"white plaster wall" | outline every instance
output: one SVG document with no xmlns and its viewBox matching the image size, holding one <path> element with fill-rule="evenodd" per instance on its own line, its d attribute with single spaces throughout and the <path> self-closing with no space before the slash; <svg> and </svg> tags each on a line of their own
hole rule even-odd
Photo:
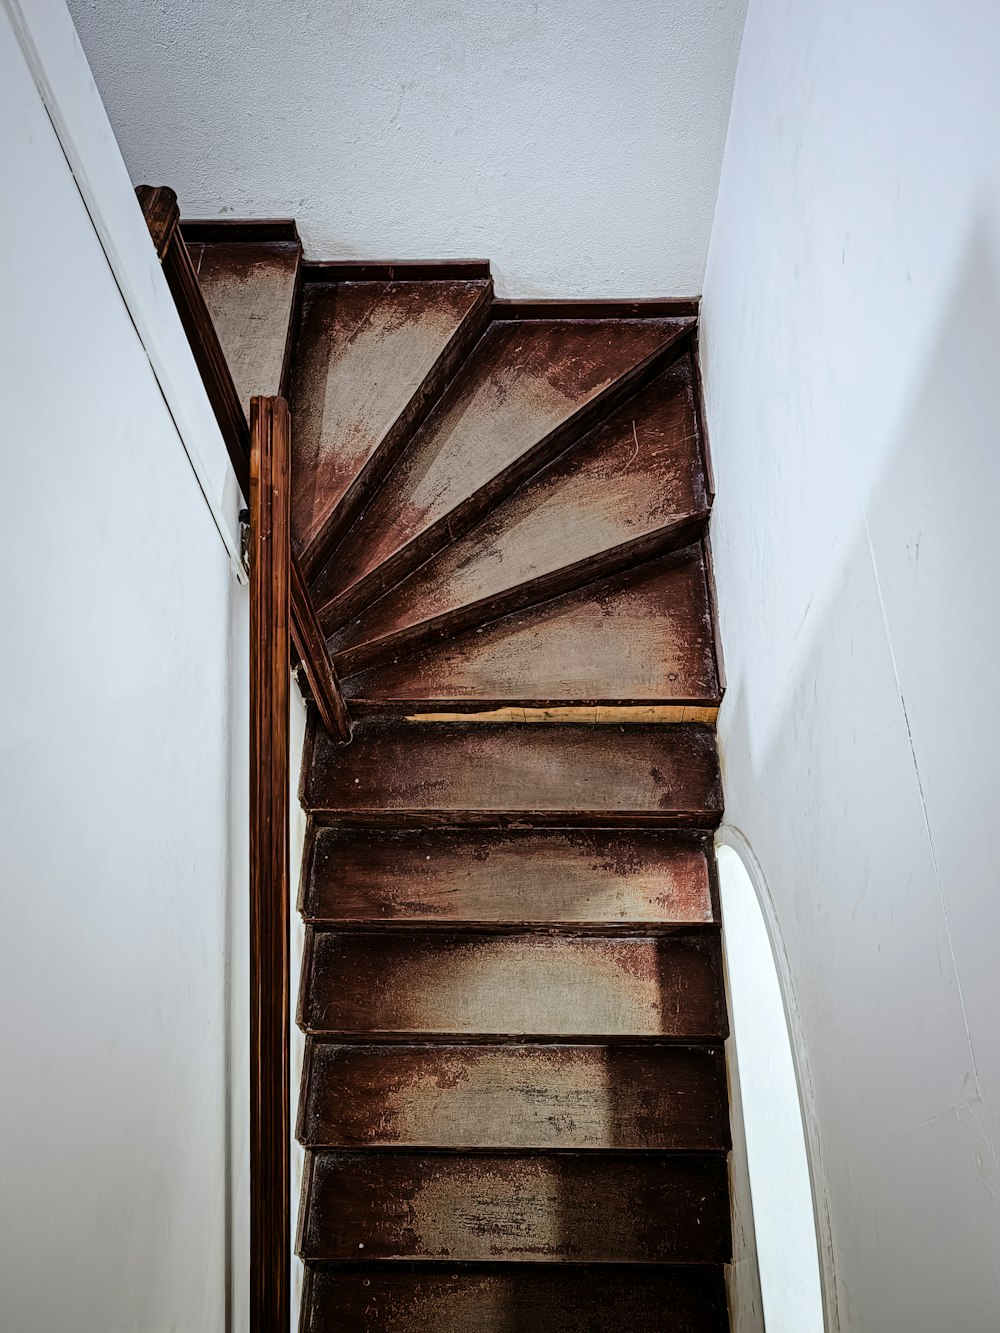
<svg viewBox="0 0 1000 1333">
<path fill-rule="evenodd" d="M 995 524 L 1000 488 L 997 388 L 1000 359 L 1000 85 L 996 77 L 1000 9 L 984 0 L 879 0 L 750 0 L 705 283 L 703 349 L 709 427 L 719 491 L 712 532 L 729 688 L 721 719 L 728 820 L 748 838 L 771 889 L 812 1068 L 823 1161 L 814 1163 L 829 1199 L 840 1328 L 858 1333 L 984 1333 L 1000 1326 L 1000 1185 L 995 1154 L 1000 1132 L 1000 987 L 995 958 L 1000 919 L 994 828 L 1000 795 L 1000 727 L 991 670 L 1000 655 Z"/>
<path fill-rule="evenodd" d="M 229 1080 L 246 1029 L 230 1032 L 227 988 L 234 893 L 245 892 L 245 863 L 229 847 L 245 847 L 245 737 L 231 720 L 246 679 L 245 592 L 235 581 L 225 547 L 4 9 L 0 7 L 0 118 L 5 128 L 0 173 L 0 377 L 4 406 L 2 450 L 5 504 L 0 533 L 0 583 L 4 644 L 0 666 L 0 1078 L 0 1328 L 16 1333 L 211 1333 L 226 1328 L 229 1274 L 246 1266 L 227 1229 L 235 1175 L 228 1120 L 241 1118 Z M 62 12 L 50 4 L 52 35 Z"/>
<path fill-rule="evenodd" d="M 353 0 L 347 4 L 247 0 L 237 6 L 193 0 L 138 5 L 125 0 L 70 0 L 73 13 L 133 179 L 173 185 L 190 215 L 295 216 L 312 257 L 484 257 L 492 260 L 499 290 L 509 295 L 576 296 L 693 295 L 701 288 L 745 0 L 631 0 L 625 5 L 594 4 L 592 0 L 471 0 L 443 5 L 411 0 Z"/>
</svg>

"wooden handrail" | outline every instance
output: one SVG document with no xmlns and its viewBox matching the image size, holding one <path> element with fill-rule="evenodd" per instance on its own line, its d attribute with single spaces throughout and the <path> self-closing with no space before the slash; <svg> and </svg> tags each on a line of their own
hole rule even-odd
<svg viewBox="0 0 1000 1333">
<path fill-rule="evenodd" d="M 283 398 L 254 397 L 251 401 L 250 504 L 250 1001 L 250 1325 L 251 1333 L 275 1333 L 290 1327 L 289 911 L 289 770 L 290 500 L 288 482 L 290 458 L 289 412 Z"/>
<path fill-rule="evenodd" d="M 250 436 L 247 419 L 179 226 L 180 214 L 175 192 L 167 187 L 138 186 L 136 193 L 214 412 L 243 495 L 249 499 L 250 475 Z M 291 637 L 318 712 L 329 733 L 345 742 L 351 739 L 351 720 L 296 552 L 291 553 Z"/>
</svg>

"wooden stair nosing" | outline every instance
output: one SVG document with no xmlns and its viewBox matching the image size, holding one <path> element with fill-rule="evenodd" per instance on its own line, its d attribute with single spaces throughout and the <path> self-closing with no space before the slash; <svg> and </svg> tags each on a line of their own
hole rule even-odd
<svg viewBox="0 0 1000 1333">
<path fill-rule="evenodd" d="M 478 299 L 456 328 L 404 409 L 388 429 L 379 444 L 343 494 L 300 557 L 307 577 L 312 577 L 335 553 L 373 494 L 378 490 L 409 443 L 444 394 L 463 361 L 488 324 L 493 296 L 492 281 L 488 275 Z"/>
<path fill-rule="evenodd" d="M 488 279 L 492 281 L 490 260 L 470 259 L 421 260 L 335 260 L 307 260 L 305 264 L 306 281 L 313 283 L 350 282 L 435 281 L 462 281 Z"/>
<path fill-rule="evenodd" d="M 325 1333 L 333 1327 L 343 1333 L 461 1333 L 473 1328 L 482 1333 L 514 1333 L 535 1328 L 551 1333 L 636 1333 L 659 1329 L 675 1333 L 730 1333 L 724 1270 L 721 1264 L 635 1266 L 597 1263 L 582 1269 L 561 1265 L 502 1263 L 481 1264 L 446 1262 L 328 1265 L 306 1261 L 301 1333 Z"/>
<path fill-rule="evenodd" d="M 711 513 L 706 509 L 675 519 L 659 529 L 516 585 L 498 593 L 374 639 L 359 642 L 334 654 L 334 663 L 340 675 L 346 677 L 382 663 L 391 657 L 408 655 L 439 639 L 480 627 L 514 612 L 538 605 L 653 559 L 679 550 L 699 540 L 706 529 Z"/>
<path fill-rule="evenodd" d="M 616 298 L 568 300 L 522 299 L 495 299 L 493 306 L 493 318 L 513 321 L 539 319 L 652 318 L 697 317 L 700 309 L 700 297 L 620 299 Z"/>
<path fill-rule="evenodd" d="M 188 244 L 233 243 L 291 242 L 302 245 L 295 218 L 276 219 L 188 218 L 181 217 L 179 224 L 183 237 Z"/>
<path fill-rule="evenodd" d="M 332 633 L 449 543 L 465 533 L 480 518 L 592 428 L 600 416 L 620 405 L 656 374 L 668 367 L 686 351 L 698 323 L 692 319 L 681 321 L 673 336 L 577 409 L 522 454 L 442 516 L 431 523 L 375 567 L 319 606 L 320 621 L 327 633 Z M 450 387 L 459 385 L 462 377 L 456 376 Z"/>
</svg>

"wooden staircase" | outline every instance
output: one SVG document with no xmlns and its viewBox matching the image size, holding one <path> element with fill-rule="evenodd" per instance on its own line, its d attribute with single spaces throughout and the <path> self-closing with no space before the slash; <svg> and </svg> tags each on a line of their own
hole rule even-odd
<svg viewBox="0 0 1000 1333">
<path fill-rule="evenodd" d="M 312 717 L 299 794 L 310 819 L 299 903 L 308 931 L 297 1020 L 308 1037 L 296 1132 L 308 1155 L 296 1247 L 305 1264 L 303 1332 L 691 1333 L 729 1328 L 724 1269 L 730 1257 L 729 1116 L 723 1044 L 728 1032 L 712 834 L 723 812 L 713 723 L 721 695 L 706 532 L 712 492 L 701 420 L 693 302 L 578 305 L 496 302 L 486 264 L 305 264 L 291 224 L 185 224 L 208 304 L 242 393 L 287 393 L 292 413 L 292 534 L 355 721 L 353 742 L 343 746 Z"/>
</svg>

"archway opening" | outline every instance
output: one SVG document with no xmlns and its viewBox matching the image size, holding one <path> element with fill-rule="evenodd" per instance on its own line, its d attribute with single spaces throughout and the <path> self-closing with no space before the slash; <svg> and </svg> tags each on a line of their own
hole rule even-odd
<svg viewBox="0 0 1000 1333">
<path fill-rule="evenodd" d="M 754 883 L 738 851 L 723 844 L 717 848 L 732 1032 L 736 1055 L 764 1325 L 768 1333 L 823 1333 L 825 1325 L 811 1179 L 793 1047 L 779 973 L 766 921 Z"/>
</svg>

